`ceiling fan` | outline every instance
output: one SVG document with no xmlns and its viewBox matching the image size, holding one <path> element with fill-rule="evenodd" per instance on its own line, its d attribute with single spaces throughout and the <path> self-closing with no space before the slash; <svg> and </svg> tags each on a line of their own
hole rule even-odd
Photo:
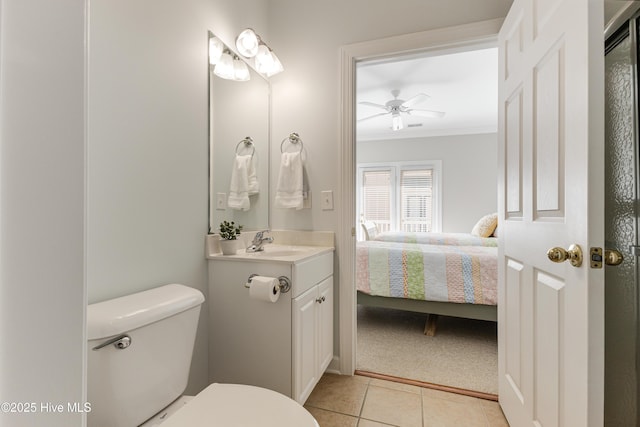
<svg viewBox="0 0 640 427">
<path fill-rule="evenodd" d="M 391 91 L 391 95 L 395 98 L 388 101 L 384 104 L 385 105 L 371 102 L 359 102 L 359 104 L 382 109 L 386 111 L 379 113 L 357 120 L 360 122 L 389 114 L 392 116 L 392 130 L 396 131 L 402 129 L 404 126 L 402 121 L 401 114 L 404 114 L 429 118 L 442 118 L 446 114 L 443 112 L 411 108 L 415 105 L 427 100 L 429 96 L 423 93 L 419 93 L 405 101 L 398 98 L 400 91 L 396 89 Z"/>
</svg>

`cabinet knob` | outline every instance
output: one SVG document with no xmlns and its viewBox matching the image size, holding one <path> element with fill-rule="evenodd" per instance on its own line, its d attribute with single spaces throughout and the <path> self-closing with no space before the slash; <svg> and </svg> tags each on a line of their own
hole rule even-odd
<svg viewBox="0 0 640 427">
<path fill-rule="evenodd" d="M 321 296 L 323 297 L 316 298 L 316 302 L 319 303 L 321 303 L 325 301 L 326 299 L 326 297 L 325 296 Z"/>
</svg>

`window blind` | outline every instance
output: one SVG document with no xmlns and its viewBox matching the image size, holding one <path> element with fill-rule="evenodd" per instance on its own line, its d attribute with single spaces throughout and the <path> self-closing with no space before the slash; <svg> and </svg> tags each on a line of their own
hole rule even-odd
<svg viewBox="0 0 640 427">
<path fill-rule="evenodd" d="M 362 197 L 362 213 L 365 220 L 374 221 L 377 226 L 379 231 L 388 231 L 391 220 L 391 169 L 385 170 L 368 170 L 363 172 Z"/>
<path fill-rule="evenodd" d="M 429 169 L 400 170 L 400 228 L 402 231 L 415 232 L 428 232 L 432 231 L 433 198 L 433 171 Z"/>
</svg>

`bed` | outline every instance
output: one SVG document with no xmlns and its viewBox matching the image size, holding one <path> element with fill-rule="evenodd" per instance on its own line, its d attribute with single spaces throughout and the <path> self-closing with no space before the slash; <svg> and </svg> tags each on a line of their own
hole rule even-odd
<svg viewBox="0 0 640 427">
<path fill-rule="evenodd" d="M 492 321 L 497 321 L 497 238 L 492 236 L 496 228 L 495 222 L 490 230 L 483 233 L 418 233 L 396 232 L 372 233 L 371 239 L 356 244 L 356 283 L 358 304 L 426 313 L 430 314 L 424 333 L 433 336 L 437 315 L 442 315 Z"/>
<path fill-rule="evenodd" d="M 498 247 L 498 241 L 496 237 L 483 237 L 474 235 L 470 233 L 435 233 L 405 232 L 385 232 L 376 234 L 371 240 L 380 241 L 406 243 L 412 243 L 438 245 L 455 246 L 475 246 Z"/>
</svg>

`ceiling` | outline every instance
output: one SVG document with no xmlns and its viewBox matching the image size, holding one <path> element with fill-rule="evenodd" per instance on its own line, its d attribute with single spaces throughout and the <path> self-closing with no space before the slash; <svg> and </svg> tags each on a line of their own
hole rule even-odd
<svg viewBox="0 0 640 427">
<path fill-rule="evenodd" d="M 357 141 L 425 137 L 481 133 L 492 133 L 497 131 L 497 112 L 498 56 L 497 48 L 483 48 L 478 50 L 445 54 L 426 53 L 419 55 L 405 56 L 373 61 L 364 61 L 357 64 L 356 93 L 356 115 L 358 120 L 386 111 L 375 107 L 360 104 L 360 102 L 370 102 L 378 104 L 384 104 L 393 98 L 392 91 L 399 90 L 398 99 L 407 100 L 420 92 L 430 96 L 425 101 L 412 106 L 412 108 L 445 112 L 444 118 L 426 118 L 413 115 L 401 114 L 404 128 L 395 132 L 391 128 L 391 114 L 382 115 L 368 120 L 357 121 Z"/>
</svg>

